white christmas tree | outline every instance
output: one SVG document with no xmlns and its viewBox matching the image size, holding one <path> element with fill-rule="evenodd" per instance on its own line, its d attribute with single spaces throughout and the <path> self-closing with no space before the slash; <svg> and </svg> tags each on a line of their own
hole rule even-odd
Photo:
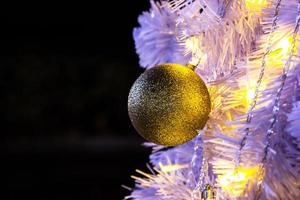
<svg viewBox="0 0 300 200">
<path fill-rule="evenodd" d="M 210 93 L 212 108 L 206 125 L 193 140 L 181 145 L 166 149 L 162 146 L 149 143 L 145 145 L 153 148 L 153 152 L 150 156 L 150 174 L 136 170 L 141 176 L 132 176 L 136 181 L 136 187 L 126 199 L 151 200 L 226 199 L 271 199 L 293 200 L 300 199 L 300 68 L 299 49 L 300 0 L 164 0 L 155 2 L 151 1 L 151 10 L 142 14 L 139 18 L 140 27 L 134 29 L 134 37 L 141 67 L 150 68 L 159 64 L 168 63 L 190 64 L 197 66 L 195 70 L 205 82 Z"/>
</svg>

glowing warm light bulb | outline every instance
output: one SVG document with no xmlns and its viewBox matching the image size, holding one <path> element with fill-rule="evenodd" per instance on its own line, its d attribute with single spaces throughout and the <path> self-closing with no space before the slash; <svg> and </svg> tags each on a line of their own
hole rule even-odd
<svg viewBox="0 0 300 200">
<path fill-rule="evenodd" d="M 220 176 L 218 179 L 219 184 L 223 191 L 224 191 L 231 195 L 229 196 L 235 197 L 240 196 L 244 191 L 250 179 L 257 173 L 259 168 L 258 167 L 248 168 L 244 168 L 240 167 L 235 170 L 230 171 L 224 175 Z"/>
<path fill-rule="evenodd" d="M 249 88 L 247 91 L 247 95 L 246 100 L 248 105 L 251 104 L 255 96 L 255 88 Z"/>
<path fill-rule="evenodd" d="M 235 98 L 239 98 L 246 109 L 249 109 L 254 99 L 255 95 L 256 86 L 256 82 L 252 81 L 252 83 L 250 80 L 245 84 L 246 83 L 241 83 L 240 88 L 241 88 L 240 90 L 236 92 L 235 96 L 237 97 Z M 265 83 L 264 85 L 263 81 L 260 87 L 262 89 L 264 89 L 265 85 L 264 87 Z M 250 77 L 248 78 L 250 79 Z M 252 79 L 254 79 L 253 77 Z"/>
<path fill-rule="evenodd" d="M 274 48 L 275 49 L 271 52 L 270 53 L 267 58 L 268 66 L 272 67 L 272 68 L 276 67 L 280 67 L 281 68 L 289 54 L 291 50 L 292 46 L 293 39 L 292 36 L 286 36 L 282 37 L 282 33 L 278 33 L 277 35 L 276 33 L 274 38 L 281 38 Z M 295 51 L 294 54 L 297 54 L 299 45 L 299 43 L 296 39 L 295 49 L 292 50 Z"/>
<path fill-rule="evenodd" d="M 282 39 L 279 43 L 279 45 L 278 45 L 282 52 L 283 53 L 288 53 L 289 50 L 291 46 L 291 42 L 293 42 L 289 39 L 291 38 L 286 37 Z"/>
</svg>

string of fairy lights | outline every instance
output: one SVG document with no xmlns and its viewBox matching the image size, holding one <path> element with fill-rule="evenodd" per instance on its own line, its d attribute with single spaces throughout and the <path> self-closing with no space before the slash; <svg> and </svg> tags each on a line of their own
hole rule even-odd
<svg viewBox="0 0 300 200">
<path fill-rule="evenodd" d="M 292 44 L 292 49 L 290 53 L 287 61 L 285 64 L 282 77 L 282 81 L 275 98 L 273 115 L 271 121 L 272 122 L 267 132 L 267 137 L 266 145 L 264 151 L 265 153 L 260 168 L 256 167 L 257 168 L 249 169 L 246 173 L 254 175 L 254 173 L 259 174 L 258 185 L 255 199 L 259 199 L 263 178 L 264 167 L 270 147 L 270 143 L 271 137 L 274 133 L 274 129 L 278 112 L 280 95 L 283 88 L 290 64 L 291 59 L 294 54 L 296 37 L 299 27 L 299 17 L 298 17 L 294 32 L 292 41 L 290 45 Z M 267 63 L 267 58 L 271 51 L 272 51 L 274 34 L 277 27 L 277 23 L 281 4 L 281 0 L 278 0 L 275 4 L 274 14 L 272 21 L 271 29 L 268 35 L 267 45 L 265 50 L 261 59 L 261 64 L 258 78 L 256 82 L 255 88 L 251 90 L 253 95 L 247 97 L 249 102 L 251 102 L 250 107 L 247 113 L 246 123 L 251 123 L 253 116 L 253 111 L 257 104 L 258 96 L 265 72 L 266 67 Z M 197 181 L 192 193 L 192 200 L 197 198 L 196 194 L 200 193 L 200 197 L 206 189 L 217 189 L 213 184 L 209 188 L 205 186 L 208 184 L 205 180 L 205 176 L 207 176 L 208 167 L 208 162 L 205 157 L 205 151 L 203 148 L 202 155 L 202 160 L 201 165 L 200 174 Z M 235 169 L 232 175 L 240 178 L 239 173 L 243 173 L 244 169 L 240 168 L 241 157 L 243 149 L 245 146 L 248 137 L 251 132 L 252 131 L 248 128 L 245 129 L 245 135 L 241 138 L 240 146 L 236 154 L 235 165 Z M 198 142 L 195 142 L 193 158 L 191 162 L 191 166 L 195 166 L 197 164 L 193 163 L 199 159 L 196 159 L 198 153 L 199 146 L 202 145 L 202 140 L 200 140 L 200 145 L 197 139 Z M 257 6 L 257 4 L 253 4 L 254 2 L 249 0 L 248 6 Z M 267 5 L 265 1 L 258 1 L 263 6 Z M 249 100 L 250 97 L 253 100 Z M 194 54 L 192 58 L 194 58 Z"/>
</svg>

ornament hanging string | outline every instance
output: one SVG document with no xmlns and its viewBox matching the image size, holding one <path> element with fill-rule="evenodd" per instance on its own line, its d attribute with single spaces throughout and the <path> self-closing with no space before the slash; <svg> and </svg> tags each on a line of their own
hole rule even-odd
<svg viewBox="0 0 300 200">
<path fill-rule="evenodd" d="M 278 116 L 280 109 L 280 97 L 282 93 L 283 88 L 284 88 L 288 73 L 291 65 L 293 61 L 292 60 L 295 54 L 296 42 L 296 38 L 299 30 L 300 20 L 300 0 L 298 2 L 298 14 L 296 18 L 296 24 L 293 31 L 292 42 L 292 47 L 290 50 L 288 58 L 283 68 L 283 71 L 280 79 L 281 81 L 280 85 L 277 91 L 274 101 L 273 109 L 272 110 L 273 114 L 271 119 L 271 123 L 267 131 L 266 140 L 266 144 L 264 150 L 264 155 L 261 161 L 260 174 L 263 175 L 265 167 L 272 144 L 271 143 L 272 136 L 274 135 L 276 122 L 278 121 Z M 265 176 L 259 176 L 260 180 L 258 182 L 258 186 L 255 198 L 255 200 L 259 200 L 261 195 L 262 189 L 262 184 L 264 177 Z"/>
</svg>

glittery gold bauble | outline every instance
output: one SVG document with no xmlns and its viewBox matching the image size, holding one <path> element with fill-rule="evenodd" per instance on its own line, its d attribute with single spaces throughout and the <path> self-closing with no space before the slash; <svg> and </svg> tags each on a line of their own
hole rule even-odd
<svg viewBox="0 0 300 200">
<path fill-rule="evenodd" d="M 203 128 L 207 121 L 211 108 L 211 104 L 209 94 L 206 85 L 201 79 L 191 68 L 177 64 L 162 64 L 147 70 L 139 77 L 133 85 L 130 91 L 128 101 L 128 106 L 129 116 L 133 125 L 140 135 L 149 141 L 158 144 L 166 146 L 175 146 L 186 142 L 197 136 L 197 130 Z"/>
</svg>

